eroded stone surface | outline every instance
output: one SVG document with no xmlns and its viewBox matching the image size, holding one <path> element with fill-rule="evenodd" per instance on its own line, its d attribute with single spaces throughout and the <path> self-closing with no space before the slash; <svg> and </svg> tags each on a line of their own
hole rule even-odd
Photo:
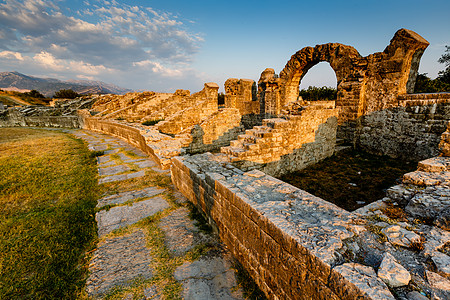
<svg viewBox="0 0 450 300">
<path fill-rule="evenodd" d="M 115 166 L 107 167 L 103 167 L 99 168 L 99 175 L 102 176 L 107 176 L 114 175 L 125 172 L 130 170 L 130 168 L 128 166 L 124 165 L 117 165 Z"/>
<path fill-rule="evenodd" d="M 126 174 L 117 175 L 113 175 L 104 177 L 99 179 L 99 182 L 100 184 L 105 183 L 119 181 L 121 181 L 129 179 L 141 177 L 145 176 L 145 171 L 143 170 L 140 171 Z"/>
<path fill-rule="evenodd" d="M 150 267 L 151 259 L 150 251 L 146 247 L 146 241 L 144 232 L 139 230 L 127 235 L 119 237 L 110 238 L 99 244 L 99 245 L 90 264 L 90 275 L 87 281 L 86 289 L 89 295 L 96 298 L 102 296 L 115 286 L 120 286 L 130 284 L 133 279 L 140 277 L 147 279 L 152 277 L 152 271 Z"/>
<path fill-rule="evenodd" d="M 100 237 L 116 229 L 124 227 L 135 223 L 144 218 L 152 215 L 169 207 L 169 205 L 165 199 L 157 196 L 151 199 L 138 202 L 131 205 L 114 207 L 107 211 L 103 210 L 96 214 L 96 218 L 98 225 L 98 234 Z"/>
<path fill-rule="evenodd" d="M 98 200 L 97 207 L 101 207 L 106 205 L 119 204 L 140 198 L 146 198 L 151 197 L 164 192 L 164 189 L 156 187 L 150 187 L 139 190 L 124 192 L 104 197 Z"/>
<path fill-rule="evenodd" d="M 391 293 L 386 285 L 382 280 L 378 278 L 375 272 L 372 267 L 363 265 L 356 263 L 347 263 L 335 267 L 334 270 L 338 272 L 348 280 L 355 285 L 360 289 L 366 293 L 371 299 L 376 300 L 394 300 L 395 298 Z"/>
<path fill-rule="evenodd" d="M 205 258 L 192 262 L 185 262 L 184 264 L 177 268 L 174 274 L 175 279 L 182 282 L 183 286 L 183 299 L 190 300 L 237 299 L 242 299 L 242 295 L 240 290 L 232 291 L 237 285 L 233 271 L 231 268 L 230 262 L 219 257 L 209 259 Z"/>
<path fill-rule="evenodd" d="M 165 232 L 165 242 L 170 252 L 177 256 L 183 255 L 197 245 L 203 243 L 212 242 L 211 238 L 200 232 L 198 228 L 194 225 L 194 221 L 188 217 L 189 213 L 188 208 L 180 208 L 160 220 L 159 227 Z"/>
<path fill-rule="evenodd" d="M 419 242 L 420 238 L 420 236 L 412 231 L 407 230 L 398 225 L 393 225 L 391 226 L 386 226 L 382 231 L 387 237 L 390 243 L 394 245 L 396 245 L 406 247 L 410 247 L 411 244 L 415 242 Z M 375 224 L 379 226 L 381 225 L 377 224 Z"/>
</svg>

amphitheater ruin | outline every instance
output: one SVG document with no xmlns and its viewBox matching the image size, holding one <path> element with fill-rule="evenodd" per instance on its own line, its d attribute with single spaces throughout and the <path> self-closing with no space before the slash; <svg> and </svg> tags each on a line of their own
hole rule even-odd
<svg viewBox="0 0 450 300">
<path fill-rule="evenodd" d="M 204 213 L 222 241 L 248 272 L 269 299 L 427 299 L 450 299 L 450 93 L 413 94 L 421 56 L 430 43 L 412 30 L 399 29 L 385 50 L 363 57 L 353 47 L 336 43 L 305 47 L 293 55 L 279 75 L 269 68 L 262 72 L 258 81 L 230 78 L 225 83 L 225 104 L 218 106 L 218 84 L 205 82 L 203 90 L 192 94 L 187 90 L 178 90 L 174 93 L 147 92 L 85 97 L 74 102 L 57 102 L 53 108 L 10 108 L 0 113 L 0 126 L 29 126 L 81 128 L 118 137 L 139 148 L 153 159 L 162 169 L 169 170 L 175 187 Z M 333 155 L 343 147 L 336 144 L 342 144 L 395 158 L 421 160 L 416 171 L 403 175 L 403 182 L 388 189 L 384 198 L 351 212 L 275 178 L 287 173 L 303 169 Z M 300 82 L 310 68 L 321 62 L 329 62 L 337 77 L 337 101 L 305 101 L 298 97 Z M 388 213 L 392 205 L 403 210 L 406 216 L 398 221 Z"/>
</svg>

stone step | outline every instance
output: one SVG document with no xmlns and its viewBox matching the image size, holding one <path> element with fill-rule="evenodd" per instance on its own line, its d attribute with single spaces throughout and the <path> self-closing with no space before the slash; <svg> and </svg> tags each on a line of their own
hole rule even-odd
<svg viewBox="0 0 450 300">
<path fill-rule="evenodd" d="M 432 157 L 434 158 L 427 159 L 419 162 L 418 165 L 418 169 L 419 171 L 430 172 L 443 172 L 450 171 L 450 157 Z"/>
<path fill-rule="evenodd" d="M 345 142 L 345 140 L 340 138 L 337 138 L 336 141 L 336 146 L 342 146 Z"/>
<path fill-rule="evenodd" d="M 352 146 L 336 146 L 335 149 L 334 153 L 336 154 L 337 153 L 344 151 L 351 150 L 352 148 Z"/>
</svg>

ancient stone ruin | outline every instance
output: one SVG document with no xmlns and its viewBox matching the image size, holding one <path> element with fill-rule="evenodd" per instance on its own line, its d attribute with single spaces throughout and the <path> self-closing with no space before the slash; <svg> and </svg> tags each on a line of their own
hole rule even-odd
<svg viewBox="0 0 450 300">
<path fill-rule="evenodd" d="M 98 96 L 90 109 L 79 110 L 77 116 L 61 115 L 46 118 L 42 125 L 61 127 L 67 126 L 67 117 L 78 121 L 73 126 L 119 137 L 145 152 L 163 169 L 170 169 L 172 180 L 177 189 L 205 214 L 221 239 L 254 279 L 269 299 L 426 299 L 449 299 L 450 295 L 450 219 L 450 94 L 412 94 L 421 56 L 430 43 L 412 30 L 399 29 L 384 51 L 362 57 L 354 47 L 332 43 L 303 48 L 293 55 L 279 75 L 269 68 L 263 71 L 257 83 L 253 80 L 230 78 L 225 83 L 225 106 L 219 107 L 217 100 L 219 85 L 207 82 L 202 91 L 193 94 L 185 90 L 177 90 L 174 94 L 149 92 Z M 350 146 L 397 158 L 421 160 L 417 171 L 405 174 L 402 182 L 387 191 L 386 197 L 355 211 L 350 212 L 273 177 L 304 168 L 332 155 L 339 149 L 335 144 L 343 142 Z M 299 83 L 310 68 L 323 60 L 329 63 L 337 76 L 337 101 L 308 102 L 299 98 Z M 24 110 L 9 109 L 1 113 L 0 126 L 36 126 L 40 116 L 29 116 Z"/>
</svg>

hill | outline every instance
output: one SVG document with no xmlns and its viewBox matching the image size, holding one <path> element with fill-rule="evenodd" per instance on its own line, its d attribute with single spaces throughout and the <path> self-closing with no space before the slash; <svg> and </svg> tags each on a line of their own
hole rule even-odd
<svg viewBox="0 0 450 300">
<path fill-rule="evenodd" d="M 71 89 L 80 94 L 110 94 L 108 93 L 117 94 L 124 94 L 128 92 L 132 92 L 132 90 L 119 87 L 115 85 L 106 83 L 99 81 L 78 80 L 64 81 L 52 78 L 42 78 L 30 76 L 16 72 L 0 72 L 0 89 L 7 90 L 37 90 L 47 97 L 51 97 L 57 91 L 64 89 Z"/>
</svg>

